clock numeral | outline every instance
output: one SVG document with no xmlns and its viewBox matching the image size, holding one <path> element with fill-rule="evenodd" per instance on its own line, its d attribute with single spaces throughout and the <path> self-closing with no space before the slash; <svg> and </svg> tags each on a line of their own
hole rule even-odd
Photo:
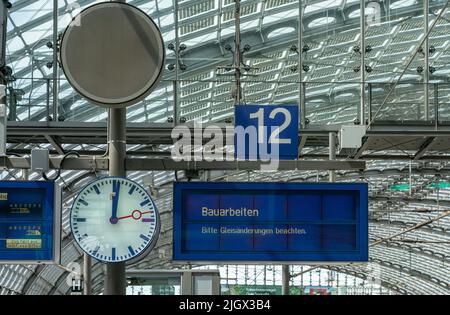
<svg viewBox="0 0 450 315">
<path fill-rule="evenodd" d="M 132 195 L 134 192 L 136 188 L 136 186 L 132 186 L 128 193 L 130 195 Z"/>
<path fill-rule="evenodd" d="M 154 222 L 155 220 L 156 219 L 151 219 L 145 218 L 141 220 L 143 221 L 141 222 Z"/>
<path fill-rule="evenodd" d="M 100 191 L 97 185 L 94 185 L 93 187 L 95 191 L 97 194 L 98 195 L 100 195 Z"/>
<path fill-rule="evenodd" d="M 90 205 L 84 200 L 80 199 L 79 202 L 85 206 L 86 206 Z"/>
<path fill-rule="evenodd" d="M 135 254 L 135 252 L 132 247 L 133 246 L 129 246 L 128 249 L 132 256 L 136 255 Z"/>
<path fill-rule="evenodd" d="M 83 223 L 86 222 L 86 218 L 76 218 L 75 221 L 79 223 Z"/>
<path fill-rule="evenodd" d="M 142 234 L 140 236 L 141 240 L 142 239 L 146 241 L 147 242 L 151 240 L 146 236 Z"/>
<path fill-rule="evenodd" d="M 142 207 L 143 207 L 151 202 L 149 201 L 151 200 L 146 199 L 148 200 L 146 200 L 139 205 Z"/>
</svg>

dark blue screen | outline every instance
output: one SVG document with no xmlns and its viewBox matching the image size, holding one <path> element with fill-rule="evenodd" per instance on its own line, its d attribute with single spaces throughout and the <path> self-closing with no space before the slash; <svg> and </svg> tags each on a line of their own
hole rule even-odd
<svg viewBox="0 0 450 315">
<path fill-rule="evenodd" d="M 175 183 L 174 202 L 174 260 L 191 261 L 293 261 L 329 262 L 368 261 L 368 229 L 367 215 L 368 207 L 367 184 L 331 184 L 275 183 Z"/>
<path fill-rule="evenodd" d="M 0 261 L 49 261 L 54 259 L 54 182 L 8 181 L 0 181 Z"/>
</svg>

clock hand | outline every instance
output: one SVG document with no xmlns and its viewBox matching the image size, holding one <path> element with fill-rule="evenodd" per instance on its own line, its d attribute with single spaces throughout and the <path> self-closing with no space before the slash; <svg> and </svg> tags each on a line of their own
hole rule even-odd
<svg viewBox="0 0 450 315">
<path fill-rule="evenodd" d="M 116 224 L 118 223 L 117 212 L 119 196 L 120 188 L 120 182 L 118 181 L 113 181 L 113 188 L 112 211 L 112 215 L 110 219 L 110 223 L 112 224 Z"/>
<path fill-rule="evenodd" d="M 124 219 L 133 218 L 135 220 L 140 220 L 144 214 L 148 214 L 152 212 L 151 211 L 143 212 L 139 210 L 134 210 L 131 215 L 126 216 L 118 218 L 116 219 L 119 221 Z"/>
</svg>

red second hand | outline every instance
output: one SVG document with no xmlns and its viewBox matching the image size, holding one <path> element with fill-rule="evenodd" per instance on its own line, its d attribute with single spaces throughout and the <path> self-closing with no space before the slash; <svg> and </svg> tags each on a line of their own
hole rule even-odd
<svg viewBox="0 0 450 315">
<path fill-rule="evenodd" d="M 143 212 L 142 212 L 139 210 L 134 210 L 132 214 L 130 215 L 118 218 L 119 221 L 124 219 L 133 218 L 134 220 L 138 220 L 141 219 L 144 214 L 148 214 L 152 212 L 151 211 Z M 137 217 L 134 216 L 135 213 L 139 213 L 139 216 Z"/>
</svg>

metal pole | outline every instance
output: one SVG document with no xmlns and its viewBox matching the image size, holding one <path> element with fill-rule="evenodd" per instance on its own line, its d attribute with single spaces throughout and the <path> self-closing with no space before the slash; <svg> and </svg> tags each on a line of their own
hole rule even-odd
<svg viewBox="0 0 450 315">
<path fill-rule="evenodd" d="M 242 97 L 241 90 L 241 64 L 242 60 L 241 51 L 241 45 L 240 22 L 240 0 L 235 0 L 235 57 L 235 72 L 236 88 L 235 105 L 241 105 L 241 95 Z"/>
<path fill-rule="evenodd" d="M 430 37 L 426 36 L 423 47 L 424 53 L 424 72 L 423 70 L 424 76 L 423 78 L 424 82 L 424 97 L 425 121 L 429 121 L 429 91 L 428 87 L 429 79 L 429 38 Z M 424 35 L 428 34 L 429 22 L 429 0 L 423 0 L 424 27 Z"/>
<path fill-rule="evenodd" d="M 332 161 L 336 159 L 336 135 L 334 132 L 330 132 L 329 135 L 329 160 Z M 336 178 L 336 175 L 334 170 L 330 170 L 329 173 L 329 181 L 331 182 L 335 182 Z"/>
<path fill-rule="evenodd" d="M 58 101 L 59 93 L 59 82 L 58 77 L 59 77 L 58 54 L 58 17 L 59 19 L 58 10 L 58 0 L 54 0 L 53 3 L 53 121 L 58 121 L 58 107 L 59 99 Z"/>
<path fill-rule="evenodd" d="M 436 82 L 434 85 L 434 100 L 435 124 L 435 129 L 438 130 L 439 122 L 439 86 Z"/>
<path fill-rule="evenodd" d="M 1 81 L 0 86 L 0 156 L 6 156 L 7 146 L 7 116 L 6 95 L 6 85 L 2 85 L 5 83 Z"/>
<path fill-rule="evenodd" d="M 178 83 L 176 78 L 173 82 L 173 90 L 174 100 L 174 104 L 173 108 L 174 116 L 173 126 L 175 127 L 179 124 L 179 120 L 178 105 Z"/>
<path fill-rule="evenodd" d="M 48 77 L 46 80 L 46 99 L 46 120 L 48 123 L 50 116 L 50 82 L 51 81 Z"/>
<path fill-rule="evenodd" d="M 304 89 L 305 87 L 303 83 L 303 57 L 302 53 L 303 49 L 303 1 L 301 0 L 299 2 L 299 22 L 298 26 L 299 30 L 298 45 L 298 52 L 299 58 L 298 62 L 299 66 L 298 70 L 299 72 L 299 106 L 300 114 L 299 112 L 300 121 L 300 125 L 302 129 L 306 128 L 306 100 L 304 96 Z"/>
<path fill-rule="evenodd" d="M 361 49 L 360 47 L 361 55 L 361 67 L 360 74 L 361 72 L 360 93 L 360 107 L 359 111 L 360 117 L 359 116 L 360 125 L 365 125 L 365 75 L 366 71 L 365 56 L 366 51 L 365 42 L 365 27 L 366 23 L 365 8 L 365 0 L 360 0 L 360 29 L 361 35 L 360 33 L 361 38 L 360 43 Z"/>
<path fill-rule="evenodd" d="M 0 74 L 0 156 L 6 156 L 7 136 L 7 121 L 8 117 L 7 108 L 7 98 L 6 100 L 7 85 L 6 78 Z M 1 31 L 0 54 L 0 67 L 6 66 L 6 45 L 7 23 L 7 13 L 6 1 L 2 1 L 0 5 L 0 15 Z"/>
<path fill-rule="evenodd" d="M 175 38 L 175 51 L 174 49 L 175 57 L 175 79 L 173 83 L 174 103 L 173 112 L 174 110 L 174 128 L 180 123 L 179 119 L 180 119 L 178 111 L 179 107 L 178 100 L 178 95 L 179 65 L 180 67 L 179 60 L 179 49 L 180 45 L 179 36 L 179 29 L 178 25 L 179 23 L 179 19 L 178 15 L 179 7 L 178 0 L 174 0 L 174 16 Z"/>
<path fill-rule="evenodd" d="M 373 99 L 372 90 L 372 85 L 370 82 L 368 85 L 368 119 L 369 123 L 371 121 L 372 113 L 372 97 Z"/>
<path fill-rule="evenodd" d="M 289 265 L 283 265 L 282 268 L 282 295 L 289 295 L 290 293 L 290 274 Z"/>
<path fill-rule="evenodd" d="M 125 164 L 126 152 L 126 108 L 115 108 L 109 110 L 108 139 L 109 137 L 109 176 L 126 176 Z M 104 290 L 104 295 L 126 295 L 126 272 L 125 263 L 107 263 L 106 266 Z M 124 2 L 126 1 L 119 0 L 118 2 Z"/>
<path fill-rule="evenodd" d="M 91 267 L 92 263 L 91 264 L 92 259 L 91 258 L 88 254 L 84 253 L 84 257 L 83 264 L 84 262 L 83 269 L 84 291 L 84 295 L 91 295 L 92 291 Z"/>
<path fill-rule="evenodd" d="M 110 128 L 108 130 L 109 140 L 109 176 L 118 176 L 122 177 L 126 175 L 125 168 L 126 144 L 126 109 L 118 109 L 114 108 L 109 111 Z M 104 293 L 106 295 L 125 295 L 126 291 L 125 263 L 106 263 L 106 269 Z"/>
</svg>

